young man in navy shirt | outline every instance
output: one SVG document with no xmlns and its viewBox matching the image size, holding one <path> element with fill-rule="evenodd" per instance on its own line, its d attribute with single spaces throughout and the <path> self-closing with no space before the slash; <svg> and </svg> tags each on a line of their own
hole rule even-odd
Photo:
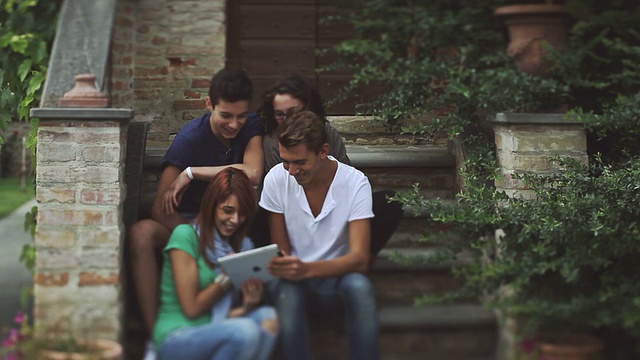
<svg viewBox="0 0 640 360">
<path fill-rule="evenodd" d="M 159 298 L 158 299 L 159 274 L 157 254 L 165 247 L 172 231 L 177 225 L 191 221 L 197 214 L 207 184 L 218 172 L 229 166 L 244 170 L 254 185 L 259 185 L 263 175 L 264 160 L 262 143 L 264 128 L 262 120 L 257 116 L 249 112 L 249 108 L 253 90 L 251 81 L 243 70 L 223 69 L 215 74 L 212 79 L 206 104 L 210 112 L 189 122 L 177 135 L 162 160 L 162 171 L 152 209 L 152 218 L 142 220 L 134 224 L 130 230 L 131 270 L 136 291 L 147 330 L 151 333 L 157 317 Z"/>
</svg>

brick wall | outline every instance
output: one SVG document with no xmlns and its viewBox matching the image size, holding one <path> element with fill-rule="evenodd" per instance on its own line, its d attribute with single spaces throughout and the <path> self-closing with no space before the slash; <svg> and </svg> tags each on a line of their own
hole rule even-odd
<svg viewBox="0 0 640 360">
<path fill-rule="evenodd" d="M 124 163 L 128 122 L 132 115 L 130 110 L 104 109 L 102 115 L 105 119 L 97 119 L 93 110 L 80 110 L 87 119 L 54 119 L 59 111 L 55 109 L 43 110 L 36 115 L 41 119 L 38 131 L 37 184 L 36 195 L 39 211 L 35 240 L 36 252 L 35 300 L 34 315 L 37 333 L 41 335 L 72 334 L 77 338 L 92 337 L 118 339 L 121 329 L 120 271 L 122 267 L 121 252 L 124 235 L 122 215 L 122 205 L 125 195 L 124 174 Z"/>
<path fill-rule="evenodd" d="M 151 122 L 148 140 L 152 142 L 167 142 L 171 140 L 171 135 L 177 133 L 187 121 L 204 113 L 210 79 L 215 72 L 223 67 L 225 62 L 225 0 L 195 0 L 191 1 L 159 0 L 121 0 L 118 4 L 112 52 L 112 102 L 117 106 L 134 108 L 136 121 Z"/>
</svg>

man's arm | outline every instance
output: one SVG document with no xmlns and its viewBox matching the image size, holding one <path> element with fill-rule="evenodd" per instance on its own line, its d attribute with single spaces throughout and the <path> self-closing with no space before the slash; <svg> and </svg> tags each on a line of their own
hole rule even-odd
<svg viewBox="0 0 640 360">
<path fill-rule="evenodd" d="M 323 260 L 312 262 L 303 262 L 299 258 L 289 255 L 289 252 L 285 252 L 286 256 L 272 259 L 269 269 L 274 275 L 279 276 L 288 280 L 301 280 L 309 278 L 318 278 L 337 277 L 352 272 L 358 272 L 363 273 L 367 272 L 368 268 L 370 241 L 370 219 L 362 219 L 349 222 L 349 236 L 350 250 L 348 254 L 331 260 Z M 272 236 L 276 235 L 273 230 L 271 232 Z"/>
<path fill-rule="evenodd" d="M 233 164 L 221 166 L 199 167 L 191 167 L 192 173 L 195 179 L 208 181 L 212 180 L 215 175 L 224 169 L 230 166 L 245 171 L 254 186 L 259 185 L 262 180 L 264 165 L 264 157 L 262 143 L 262 136 L 254 136 L 248 143 L 244 154 L 243 163 Z M 189 180 L 185 170 L 179 175 L 182 177 L 186 177 L 187 181 Z"/>
<path fill-rule="evenodd" d="M 233 167 L 245 171 L 254 186 L 260 185 L 264 169 L 264 156 L 262 144 L 262 136 L 255 136 L 248 142 L 243 159 L 243 163 L 232 164 L 228 165 L 216 166 L 190 167 L 194 179 L 206 181 L 211 181 L 219 172 L 228 167 Z M 167 189 L 165 196 L 165 202 L 164 206 L 169 209 L 168 211 L 173 212 L 175 207 L 179 205 L 182 196 L 188 185 L 191 182 L 186 169 L 179 173 Z"/>
<path fill-rule="evenodd" d="M 161 175 L 152 208 L 152 218 L 169 229 L 169 231 L 173 231 L 174 228 L 180 224 L 188 222 L 177 212 L 167 212 L 163 207 L 163 199 L 166 192 L 169 187 L 176 179 L 179 175 L 180 171 L 176 166 L 168 165 L 164 169 Z"/>
<path fill-rule="evenodd" d="M 277 244 L 279 249 L 282 253 L 287 255 L 291 254 L 291 246 L 286 228 L 285 218 L 283 214 L 270 212 L 269 211 L 268 216 L 269 226 L 272 244 L 273 243 Z"/>
</svg>

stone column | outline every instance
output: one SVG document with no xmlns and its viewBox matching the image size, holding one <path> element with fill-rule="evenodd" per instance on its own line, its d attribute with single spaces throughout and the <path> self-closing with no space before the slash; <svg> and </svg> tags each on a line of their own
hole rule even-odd
<svg viewBox="0 0 640 360">
<path fill-rule="evenodd" d="M 533 193 L 519 180 L 515 179 L 512 175 L 529 173 L 542 174 L 551 174 L 562 170 L 549 158 L 556 155 L 572 157 L 586 164 L 588 160 L 586 138 L 586 132 L 582 123 L 565 118 L 565 114 L 509 113 L 500 113 L 489 119 L 492 123 L 495 135 L 496 155 L 502 178 L 495 181 L 496 190 L 503 191 L 511 197 L 519 196 L 528 197 Z M 497 360 L 509 360 L 515 358 L 519 352 L 520 340 L 517 335 L 521 324 L 518 320 L 497 310 L 497 315 L 499 319 Z M 502 230 L 497 229 L 495 236 L 497 242 L 505 234 Z"/>
<path fill-rule="evenodd" d="M 508 113 L 500 113 L 491 118 L 495 135 L 496 154 L 502 177 L 495 182 L 497 190 L 503 190 L 510 196 L 522 195 L 527 196 L 530 191 L 520 181 L 513 178 L 513 174 L 533 173 L 542 174 L 550 174 L 560 170 L 556 164 L 548 160 L 553 155 L 567 156 L 576 159 L 586 164 L 588 162 L 586 138 L 586 131 L 581 123 L 565 118 L 565 114 Z"/>
<path fill-rule="evenodd" d="M 34 312 L 36 335 L 72 335 L 76 338 L 97 338 L 118 339 L 121 328 L 121 279 L 123 239 L 125 235 L 122 212 L 125 194 L 124 171 L 128 122 L 134 116 L 131 109 L 88 108 L 43 108 L 32 110 L 32 116 L 40 119 L 38 133 L 36 195 L 39 210 L 35 240 L 36 252 L 35 297 Z"/>
</svg>

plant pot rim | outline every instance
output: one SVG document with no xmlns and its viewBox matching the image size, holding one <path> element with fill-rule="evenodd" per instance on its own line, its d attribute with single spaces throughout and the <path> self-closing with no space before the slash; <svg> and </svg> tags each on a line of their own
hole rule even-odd
<svg viewBox="0 0 640 360">
<path fill-rule="evenodd" d="M 589 334 L 583 333 L 541 333 L 538 337 L 541 349 L 546 352 L 551 352 L 560 354 L 565 353 L 579 353 L 588 354 L 598 352 L 604 348 L 604 342 L 598 338 Z M 551 340 L 553 337 L 556 341 Z"/>
<path fill-rule="evenodd" d="M 511 5 L 499 7 L 494 11 L 494 15 L 499 16 L 527 15 L 534 14 L 553 14 L 564 15 L 569 13 L 569 10 L 567 6 L 562 4 L 524 4 L 520 5 Z"/>
<path fill-rule="evenodd" d="M 106 339 L 92 339 L 90 340 L 77 340 L 77 343 L 82 345 L 95 346 L 95 352 L 91 352 L 92 355 L 96 357 L 96 359 L 119 359 L 123 353 L 122 345 L 118 342 Z M 71 353 L 63 351 L 49 350 L 42 349 L 39 354 L 45 359 L 58 360 L 66 360 L 87 359 L 87 353 Z"/>
</svg>

